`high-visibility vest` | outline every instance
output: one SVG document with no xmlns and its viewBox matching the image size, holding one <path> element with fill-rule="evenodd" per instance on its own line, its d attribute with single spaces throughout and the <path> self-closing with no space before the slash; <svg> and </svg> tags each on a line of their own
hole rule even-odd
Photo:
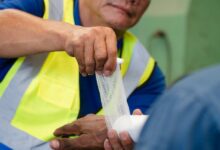
<svg viewBox="0 0 220 150">
<path fill-rule="evenodd" d="M 47 142 L 55 137 L 53 135 L 54 130 L 63 125 L 72 122 L 77 119 L 80 107 L 79 80 L 79 71 L 77 62 L 75 58 L 71 57 L 65 52 L 50 52 L 52 53 L 47 53 L 32 55 L 26 57 L 18 58 L 0 85 L 0 142 L 14 149 L 23 150 L 35 149 L 44 150 L 50 149 Z M 121 67 L 121 72 L 123 76 L 123 81 L 126 88 L 127 97 L 133 92 L 135 88 L 141 85 L 147 81 L 151 74 L 155 63 L 153 58 L 151 58 L 146 50 L 141 44 L 132 34 L 127 32 L 124 36 L 124 42 L 122 56 L 124 62 Z M 73 0 L 44 0 L 45 8 L 44 19 L 60 20 L 73 24 L 74 22 L 73 11 Z"/>
</svg>

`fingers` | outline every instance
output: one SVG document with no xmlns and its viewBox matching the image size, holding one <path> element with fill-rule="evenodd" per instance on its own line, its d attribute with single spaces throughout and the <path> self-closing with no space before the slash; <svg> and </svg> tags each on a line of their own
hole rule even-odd
<svg viewBox="0 0 220 150">
<path fill-rule="evenodd" d="M 134 143 L 130 136 L 129 136 L 128 132 L 121 132 L 118 136 L 115 130 L 110 130 L 108 133 L 108 139 L 105 140 L 104 145 L 105 150 L 132 150 L 133 148 Z"/>
<path fill-rule="evenodd" d="M 129 135 L 128 132 L 121 132 L 119 135 L 120 140 L 122 145 L 124 149 L 125 150 L 129 150 L 133 149 L 133 141 Z"/>
<path fill-rule="evenodd" d="M 107 138 L 104 142 L 104 149 L 107 150 L 113 150 L 112 146 L 111 145 L 109 140 Z"/>
<path fill-rule="evenodd" d="M 50 147 L 54 150 L 70 150 L 75 149 L 79 147 L 80 143 L 77 143 L 74 139 L 68 138 L 65 138 L 61 139 L 56 139 L 50 142 Z"/>
<path fill-rule="evenodd" d="M 102 137 L 97 137 L 97 135 L 95 134 L 83 134 L 76 138 L 62 138 L 56 139 L 50 142 L 50 147 L 54 150 L 75 150 L 85 149 L 96 150 L 103 149 L 104 143 L 103 145 L 105 138 L 106 140 L 106 136 Z"/>
<path fill-rule="evenodd" d="M 79 65 L 79 70 L 82 75 L 85 76 L 87 75 L 86 71 L 84 52 L 84 48 L 85 48 L 84 44 L 81 44 L 80 40 L 74 40 L 73 43 L 74 43 L 73 46 L 74 47 L 73 50 L 73 54 L 75 57 Z"/>
<path fill-rule="evenodd" d="M 66 139 L 57 139 L 50 142 L 50 145 L 51 149 L 56 150 L 60 150 L 64 149 L 64 148 L 68 150 L 69 148 L 70 150 L 71 144 L 72 144 L 68 138 L 64 138 Z"/>
<path fill-rule="evenodd" d="M 95 53 L 96 68 L 96 72 L 103 74 L 103 72 L 104 66 L 108 56 L 107 53 L 106 46 L 105 37 L 101 36 L 100 37 L 96 39 L 94 47 Z"/>
<path fill-rule="evenodd" d="M 68 124 L 61 127 L 55 130 L 54 135 L 58 137 L 59 136 L 66 137 L 74 135 L 79 135 L 81 134 L 81 130 L 79 125 L 76 123 L 70 123 L 72 124 Z"/>
<path fill-rule="evenodd" d="M 95 69 L 95 63 L 93 49 L 94 42 L 93 40 L 89 40 L 85 42 L 85 49 L 84 53 L 85 67 L 85 73 L 89 75 L 95 74 L 94 73 Z"/>
<path fill-rule="evenodd" d="M 91 75 L 95 73 L 96 72 L 101 73 L 107 76 L 111 75 L 115 69 L 116 68 L 117 48 L 117 39 L 115 34 L 113 30 L 109 28 L 105 27 L 78 27 L 78 28 L 74 30 L 72 36 L 68 36 L 67 43 L 65 48 L 68 54 L 75 57 L 76 58 L 79 65 L 79 70 L 82 75 Z"/>
<path fill-rule="evenodd" d="M 135 109 L 132 114 L 135 115 L 143 115 L 142 111 L 139 109 Z"/>
<path fill-rule="evenodd" d="M 110 130 L 108 133 L 108 138 L 111 145 L 112 149 L 117 150 L 122 150 L 123 148 L 121 144 L 117 134 L 115 130 Z"/>
<path fill-rule="evenodd" d="M 107 29 L 106 34 L 110 36 L 106 36 L 106 46 L 107 50 L 108 58 L 105 64 L 104 69 L 104 75 L 107 76 L 111 75 L 112 74 L 116 67 L 117 51 L 117 46 L 116 48 L 117 43 L 116 41 L 116 37 L 114 33 L 111 29 Z"/>
</svg>

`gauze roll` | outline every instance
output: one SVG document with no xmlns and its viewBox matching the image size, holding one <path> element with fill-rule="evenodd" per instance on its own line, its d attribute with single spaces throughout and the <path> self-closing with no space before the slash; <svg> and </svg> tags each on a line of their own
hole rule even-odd
<svg viewBox="0 0 220 150">
<path fill-rule="evenodd" d="M 126 97 L 126 95 L 120 71 L 120 65 L 123 61 L 121 59 L 117 59 L 117 64 L 115 72 L 110 76 L 108 77 L 96 73 L 96 78 L 100 95 L 101 99 L 101 101 L 104 112 L 106 123 L 108 129 L 114 129 L 119 133 L 123 131 L 127 131 L 128 131 L 131 137 L 134 141 L 136 141 L 143 125 L 146 120 L 147 120 L 147 116 L 131 116 L 130 113 Z M 123 129 L 122 131 L 123 127 L 124 125 L 124 130 Z"/>
<path fill-rule="evenodd" d="M 130 136 L 134 142 L 137 142 L 139 135 L 144 125 L 148 118 L 148 116 L 146 115 L 130 115 L 129 117 L 125 117 L 123 116 L 119 118 L 115 121 L 113 125 L 113 129 L 114 129 L 118 132 L 116 133 L 120 133 L 124 131 L 128 131 L 128 132 Z"/>
</svg>

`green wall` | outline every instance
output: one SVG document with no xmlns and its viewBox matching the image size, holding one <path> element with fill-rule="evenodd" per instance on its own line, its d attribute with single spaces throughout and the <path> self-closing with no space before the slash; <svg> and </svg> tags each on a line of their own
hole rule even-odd
<svg viewBox="0 0 220 150">
<path fill-rule="evenodd" d="M 159 65 L 162 69 L 167 78 L 167 82 L 170 84 L 179 78 L 193 71 L 209 65 L 214 64 L 220 62 L 220 52 L 218 49 L 220 46 L 220 42 L 218 35 L 220 35 L 219 29 L 220 25 L 220 15 L 219 11 L 220 1 L 218 0 L 153 0 L 149 8 L 137 26 L 131 30 L 134 34 L 138 36 L 140 40 L 150 52 L 157 60 Z"/>
</svg>

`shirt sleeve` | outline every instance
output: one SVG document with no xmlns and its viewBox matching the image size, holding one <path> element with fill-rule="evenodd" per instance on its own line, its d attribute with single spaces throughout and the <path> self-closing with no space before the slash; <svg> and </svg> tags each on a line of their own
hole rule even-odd
<svg viewBox="0 0 220 150">
<path fill-rule="evenodd" d="M 0 10 L 5 9 L 10 9 L 8 8 L 15 9 L 21 10 L 36 16 L 41 17 L 43 16 L 44 10 L 44 1 L 42 0 L 5 0 L 2 2 L 0 2 Z"/>
<path fill-rule="evenodd" d="M 156 63 L 152 73 L 150 77 L 142 86 L 137 88 L 129 97 L 128 99 L 128 103 L 131 113 L 136 109 L 141 109 L 142 112 L 146 114 L 148 113 L 148 109 L 150 108 L 152 103 L 162 94 L 165 89 L 165 78 L 163 74 L 159 68 L 157 64 Z"/>
</svg>

